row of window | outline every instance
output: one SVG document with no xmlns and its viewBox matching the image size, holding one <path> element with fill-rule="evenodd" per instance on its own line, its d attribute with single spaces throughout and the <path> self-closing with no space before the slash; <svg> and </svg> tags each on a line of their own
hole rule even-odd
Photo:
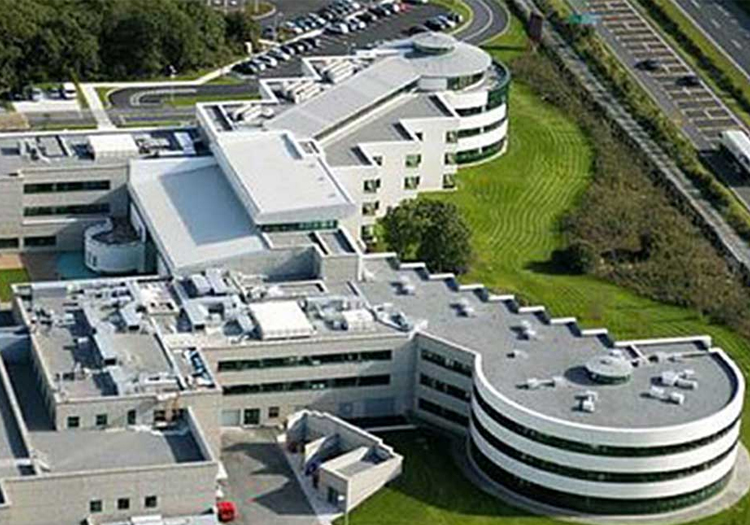
<svg viewBox="0 0 750 525">
<path fill-rule="evenodd" d="M 732 422 L 729 426 L 710 436 L 685 443 L 652 447 L 631 447 L 604 445 L 599 445 L 575 441 L 550 435 L 524 426 L 508 418 L 500 413 L 485 400 L 481 396 L 476 388 L 474 388 L 473 397 L 484 413 L 499 425 L 508 430 L 531 440 L 560 449 L 587 454 L 602 456 L 629 457 L 640 457 L 659 456 L 683 452 L 702 447 L 723 437 L 734 427 L 737 421 Z"/>
<path fill-rule="evenodd" d="M 94 180 L 90 181 L 57 182 L 51 183 L 33 183 L 25 184 L 22 191 L 26 194 L 55 193 L 68 192 L 93 191 L 107 191 L 111 189 L 111 184 L 109 180 Z"/>
<path fill-rule="evenodd" d="M 483 79 L 485 74 L 484 72 L 480 72 L 473 75 L 454 77 L 448 79 L 447 86 L 449 90 L 456 90 L 456 91 L 464 89 L 479 82 Z"/>
<path fill-rule="evenodd" d="M 667 481 L 686 477 L 709 469 L 716 465 L 726 458 L 734 449 L 736 442 L 728 449 L 721 454 L 704 463 L 681 469 L 675 470 L 651 472 L 608 472 L 577 468 L 559 464 L 532 456 L 511 447 L 489 432 L 472 411 L 471 418 L 473 426 L 490 445 L 504 455 L 537 469 L 572 478 L 605 483 L 642 483 Z"/>
<path fill-rule="evenodd" d="M 460 130 L 458 133 L 459 138 L 463 138 L 480 135 L 494 130 L 500 127 L 507 119 L 503 118 L 486 126 L 474 128 Z"/>
<path fill-rule="evenodd" d="M 94 426 L 101 428 L 106 428 L 109 424 L 109 418 L 107 413 L 102 413 L 94 415 Z M 66 425 L 68 429 L 72 429 L 81 428 L 81 417 L 73 415 L 67 417 Z M 153 420 L 157 423 L 167 421 L 168 417 L 167 411 L 163 409 L 158 409 L 153 411 Z M 131 408 L 126 414 L 126 425 L 137 425 L 137 411 Z M 185 409 L 176 409 L 171 411 L 171 420 L 175 421 L 184 417 L 185 413 Z"/>
<path fill-rule="evenodd" d="M 369 194 L 374 194 L 378 192 L 381 187 L 381 179 L 368 179 L 363 181 L 363 192 Z M 421 177 L 417 175 L 415 176 L 406 176 L 404 179 L 404 189 L 409 190 L 415 190 L 419 188 L 421 181 Z M 376 207 L 374 211 L 378 211 Z M 364 214 L 364 207 L 363 212 Z"/>
<path fill-rule="evenodd" d="M 442 355 L 429 350 L 423 349 L 420 354 L 422 359 L 436 365 L 468 377 L 472 377 L 472 366 L 451 358 L 446 357 Z"/>
<path fill-rule="evenodd" d="M 104 510 L 104 500 L 96 499 L 89 502 L 89 512 L 92 514 L 102 513 Z M 149 495 L 144 498 L 143 503 L 143 509 L 153 509 L 158 508 L 158 497 L 155 495 Z M 116 500 L 116 507 L 117 511 L 124 511 L 131 510 L 131 498 L 123 497 Z"/>
<path fill-rule="evenodd" d="M 316 221 L 293 223 L 272 224 L 260 225 L 261 231 L 268 233 L 279 232 L 302 231 L 325 230 L 336 229 L 339 223 L 335 220 L 329 220 L 327 221 Z"/>
<path fill-rule="evenodd" d="M 42 206 L 24 207 L 24 217 L 32 217 L 58 215 L 83 215 L 106 214 L 110 213 L 110 207 L 109 203 L 95 203 L 91 204 L 82 204 L 54 206 Z"/>
<path fill-rule="evenodd" d="M 469 417 L 442 406 L 425 399 L 419 397 L 418 402 L 418 408 L 446 420 L 464 427 L 468 427 L 469 421 Z"/>
<path fill-rule="evenodd" d="M 390 384 L 390 375 L 385 374 L 381 375 L 354 376 L 329 379 L 318 379 L 280 382 L 253 384 L 230 385 L 222 387 L 224 395 L 240 395 L 261 394 L 279 392 L 286 392 L 361 387 L 386 386 Z"/>
<path fill-rule="evenodd" d="M 472 440 L 470 447 L 470 451 L 472 459 L 482 472 L 495 482 L 517 493 L 539 501 L 552 502 L 555 506 L 568 508 L 593 514 L 605 514 L 609 515 L 658 513 L 665 512 L 696 504 L 709 498 L 721 491 L 731 479 L 731 471 L 719 480 L 697 491 L 668 497 L 643 499 L 615 499 L 577 495 L 541 486 L 519 477 L 501 468 L 485 455 Z"/>
<path fill-rule="evenodd" d="M 392 353 L 389 349 L 380 351 L 372 351 L 354 352 L 300 356 L 275 357 L 269 358 L 233 360 L 219 361 L 218 366 L 218 372 L 239 371 L 266 368 L 297 367 L 308 366 L 318 366 L 376 361 L 391 361 Z"/>
<path fill-rule="evenodd" d="M 30 236 L 25 238 L 24 239 L 24 247 L 41 247 L 56 246 L 56 236 Z M 19 238 L 2 238 L 0 241 L 0 249 L 18 249 L 20 245 Z"/>
<path fill-rule="evenodd" d="M 470 393 L 463 389 L 435 378 L 429 376 L 425 374 L 420 374 L 420 384 L 426 387 L 448 395 L 465 402 L 470 401 Z"/>
<path fill-rule="evenodd" d="M 505 143 L 505 139 L 503 139 L 498 142 L 479 148 L 458 152 L 456 155 L 456 164 L 465 164 L 477 162 L 488 158 L 501 151 Z"/>
</svg>

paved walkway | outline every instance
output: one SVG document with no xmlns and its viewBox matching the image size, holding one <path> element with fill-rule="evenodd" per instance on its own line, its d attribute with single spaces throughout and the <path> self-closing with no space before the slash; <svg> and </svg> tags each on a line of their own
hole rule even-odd
<svg viewBox="0 0 750 525">
<path fill-rule="evenodd" d="M 109 117 L 99 96 L 96 90 L 97 84 L 86 84 L 84 83 L 79 85 L 81 91 L 87 102 L 91 113 L 95 120 L 98 129 L 116 129 L 116 127 Z"/>
<path fill-rule="evenodd" d="M 475 485 L 485 492 L 513 506 L 533 514 L 548 516 L 561 520 L 589 525 L 621 525 L 630 524 L 671 525 L 690 522 L 716 514 L 735 505 L 750 490 L 750 455 L 744 445 L 739 445 L 737 462 L 731 481 L 720 494 L 698 505 L 670 513 L 641 515 L 611 516 L 591 516 L 541 503 L 522 496 L 496 483 L 482 474 L 470 459 L 466 441 L 461 438 L 454 438 L 452 453 L 454 460 L 464 475 Z"/>
</svg>

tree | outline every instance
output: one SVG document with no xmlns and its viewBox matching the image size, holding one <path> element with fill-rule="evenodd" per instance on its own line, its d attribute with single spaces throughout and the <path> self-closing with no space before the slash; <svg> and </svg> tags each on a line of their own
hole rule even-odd
<svg viewBox="0 0 750 525">
<path fill-rule="evenodd" d="M 254 50 L 257 46 L 260 35 L 260 29 L 259 25 L 252 15 L 249 3 L 244 10 L 230 13 L 226 16 L 226 34 L 228 43 L 233 46 L 236 53 L 245 53 L 245 42 L 252 42 Z"/>
<path fill-rule="evenodd" d="M 403 260 L 416 259 L 423 261 L 432 272 L 447 272 L 462 273 L 467 272 L 472 253 L 471 246 L 471 232 L 459 209 L 453 204 L 431 199 L 417 199 L 405 202 L 389 210 L 382 222 L 385 243 Z"/>
</svg>

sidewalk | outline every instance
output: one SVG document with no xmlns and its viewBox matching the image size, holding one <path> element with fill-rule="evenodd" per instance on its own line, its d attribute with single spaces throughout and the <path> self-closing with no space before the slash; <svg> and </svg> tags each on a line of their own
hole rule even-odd
<svg viewBox="0 0 750 525">
<path fill-rule="evenodd" d="M 92 115 L 96 121 L 98 129 L 103 130 L 116 129 L 116 127 L 110 118 L 96 90 L 97 84 L 80 84 L 81 91 L 87 102 Z"/>
</svg>

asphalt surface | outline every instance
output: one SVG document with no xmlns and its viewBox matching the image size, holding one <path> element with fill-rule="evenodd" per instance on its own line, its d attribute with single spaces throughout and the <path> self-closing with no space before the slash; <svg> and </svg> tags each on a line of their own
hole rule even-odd
<svg viewBox="0 0 750 525">
<path fill-rule="evenodd" d="M 234 522 L 241 525 L 319 525 L 316 517 L 285 458 L 283 452 L 276 443 L 271 429 L 229 430 L 222 435 L 222 446 L 221 459 L 229 477 L 223 484 L 226 499 L 235 503 L 238 508 L 238 519 Z"/>
<path fill-rule="evenodd" d="M 106 111 L 116 125 L 155 125 L 166 122 L 178 122 L 186 124 L 195 119 L 193 106 L 173 107 L 169 102 L 172 97 L 205 95 L 230 98 L 234 96 L 257 93 L 258 88 L 257 77 L 245 77 L 242 84 L 207 84 L 191 87 L 179 86 L 173 90 L 167 85 L 156 88 L 131 87 L 121 89 L 110 93 L 111 108 Z M 404 37 L 407 29 L 436 15 L 446 13 L 446 8 L 432 4 L 409 6 L 408 12 L 377 20 L 362 31 L 345 35 L 320 35 L 321 47 L 308 55 L 333 55 L 347 53 L 354 49 L 378 42 Z M 504 6 L 498 0 L 464 0 L 473 11 L 474 15 L 470 23 L 454 35 L 459 39 L 476 44 L 482 43 L 505 29 L 508 23 L 508 14 Z M 332 0 L 273 0 L 277 7 L 277 14 L 262 21 L 263 25 L 273 24 L 315 11 L 329 4 Z M 74 126 L 94 123 L 93 118 L 85 112 L 71 112 L 50 114 L 27 114 L 33 127 L 42 127 L 52 125 L 57 127 Z M 280 77 L 297 75 L 301 72 L 299 56 L 261 74 L 261 77 Z M 228 9 L 237 8 L 252 0 L 236 0 L 236 5 L 232 4 L 232 0 L 206 0 L 217 9 Z"/>
<path fill-rule="evenodd" d="M 673 0 L 704 33 L 730 57 L 737 67 L 742 70 L 750 79 L 750 16 L 736 5 L 736 0 Z"/>
<path fill-rule="evenodd" d="M 716 175 L 733 191 L 746 206 L 750 209 L 750 180 L 742 176 L 731 163 L 718 153 L 719 134 L 722 130 L 745 127 L 708 86 L 701 82 L 694 86 L 681 85 L 681 78 L 697 74 L 663 39 L 632 5 L 632 0 L 587 0 L 585 10 L 599 17 L 596 29 L 613 50 L 620 61 L 631 70 L 638 80 L 664 112 L 677 122 Z M 660 67 L 652 72 L 638 66 L 647 59 L 657 60 Z"/>
<path fill-rule="evenodd" d="M 345 35 L 320 35 L 321 47 L 306 56 L 345 54 L 354 49 L 378 42 L 404 37 L 407 29 L 437 15 L 446 13 L 445 9 L 436 4 L 410 6 L 409 12 L 378 20 L 362 31 Z M 158 108 L 159 112 L 174 118 L 188 115 L 193 108 L 169 108 L 167 103 L 172 95 L 163 87 L 158 89 L 126 88 L 110 93 L 110 101 L 116 110 L 133 110 L 131 114 L 122 111 L 118 117 L 133 120 L 140 120 L 143 113 L 151 113 Z M 459 39 L 478 44 L 504 30 L 508 22 L 507 11 L 495 0 L 465 0 L 474 11 L 471 23 L 456 34 Z M 179 97 L 181 92 L 187 95 L 198 95 L 225 96 L 230 100 L 233 95 L 257 92 L 257 77 L 246 77 L 245 83 L 233 85 L 208 85 L 197 86 L 188 94 L 184 87 L 176 88 L 174 97 Z M 310 0 L 303 2 L 296 0 L 277 0 L 277 8 L 287 19 L 316 10 L 328 4 L 327 0 Z M 293 59 L 261 73 L 260 78 L 282 77 L 299 75 L 301 71 L 299 57 Z"/>
</svg>

